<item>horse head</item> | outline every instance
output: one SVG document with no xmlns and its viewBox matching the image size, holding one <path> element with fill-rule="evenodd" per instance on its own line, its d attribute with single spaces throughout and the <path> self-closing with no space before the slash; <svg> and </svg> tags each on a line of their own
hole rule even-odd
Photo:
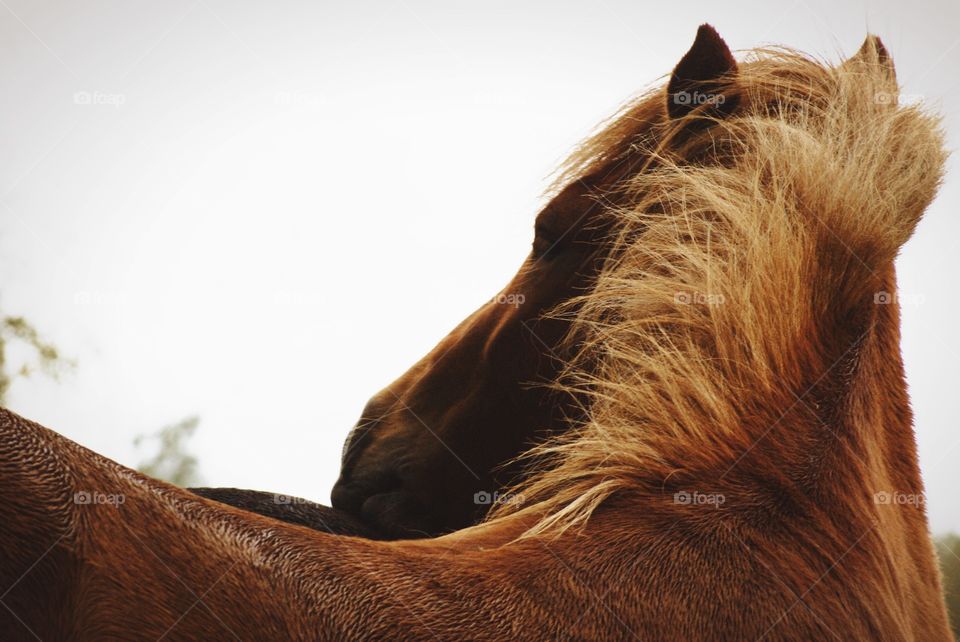
<svg viewBox="0 0 960 642">
<path fill-rule="evenodd" d="M 537 214 L 532 248 L 513 280 L 496 296 L 467 318 L 407 372 L 371 398 L 344 446 L 340 476 L 332 492 L 332 504 L 395 536 L 431 535 L 464 527 L 478 520 L 497 500 L 495 492 L 523 473 L 515 458 L 542 439 L 564 429 L 578 414 L 578 401 L 543 385 L 555 380 L 576 347 L 567 337 L 570 318 L 550 312 L 588 291 L 600 265 L 607 258 L 610 213 L 621 203 L 624 180 L 657 160 L 656 141 L 673 122 L 692 127 L 691 111 L 704 114 L 703 123 L 736 107 L 736 95 L 725 94 L 724 80 L 736 71 L 736 63 L 726 45 L 711 27 L 702 27 L 693 46 L 674 71 L 665 100 L 644 102 L 632 115 L 630 132 L 604 131 L 592 148 L 590 141 L 569 162 L 551 201 Z M 642 122 L 651 140 L 649 153 L 637 155 L 635 122 Z M 606 152 L 597 156 L 595 148 L 603 145 Z"/>
</svg>

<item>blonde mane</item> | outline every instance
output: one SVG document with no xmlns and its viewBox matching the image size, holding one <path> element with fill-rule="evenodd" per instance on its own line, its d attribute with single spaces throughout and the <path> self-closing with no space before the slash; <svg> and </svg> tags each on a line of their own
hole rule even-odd
<svg viewBox="0 0 960 642">
<path fill-rule="evenodd" d="M 558 533 L 584 523 L 613 495 L 661 493 L 670 488 L 723 484 L 749 485 L 749 473 L 773 469 L 793 479 L 803 477 L 806 452 L 820 426 L 839 416 L 851 381 L 857 376 L 858 354 L 880 313 L 874 299 L 892 285 L 892 262 L 933 197 L 941 179 L 945 157 L 938 120 L 916 107 L 896 104 L 897 82 L 885 51 L 872 37 L 854 58 L 833 67 L 788 50 L 755 50 L 742 62 L 734 80 L 740 103 L 737 111 L 698 134 L 680 139 L 687 119 L 665 126 L 663 88 L 638 99 L 573 154 L 561 170 L 559 183 L 577 179 L 610 162 L 647 158 L 622 186 L 625 195 L 610 212 L 616 219 L 610 253 L 592 290 L 559 312 L 575 315 L 573 334 L 580 353 L 559 385 L 586 398 L 587 419 L 565 435 L 528 452 L 540 470 L 513 489 L 525 502 L 500 505 L 491 518 L 519 511 L 536 513 L 539 522 L 526 534 Z"/>
</svg>

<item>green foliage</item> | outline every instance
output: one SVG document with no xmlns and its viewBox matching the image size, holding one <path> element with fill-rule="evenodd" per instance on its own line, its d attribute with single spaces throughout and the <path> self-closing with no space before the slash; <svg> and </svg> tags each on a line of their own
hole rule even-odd
<svg viewBox="0 0 960 642">
<path fill-rule="evenodd" d="M 948 611 L 951 619 L 952 629 L 955 637 L 960 641 L 960 536 L 951 533 L 936 539 L 935 543 L 942 573 Z"/>
<path fill-rule="evenodd" d="M 0 315 L 0 405 L 4 404 L 11 385 L 18 378 L 26 378 L 37 372 L 51 377 L 56 381 L 65 370 L 75 368 L 75 362 L 65 359 L 54 345 L 44 340 L 33 326 L 24 317 Z M 175 424 L 170 425 L 151 435 L 142 435 L 135 438 L 134 445 L 140 447 L 148 442 L 157 443 L 155 454 L 141 463 L 138 469 L 148 475 L 182 486 L 199 485 L 198 459 L 186 451 L 184 444 L 195 431 L 199 423 L 199 417 L 189 417 Z M 26 349 L 28 356 L 17 364 L 10 364 L 8 348 L 16 344 Z"/>
<path fill-rule="evenodd" d="M 164 480 L 182 487 L 200 485 L 200 477 L 198 473 L 198 461 L 196 457 L 185 450 L 185 442 L 193 435 L 199 423 L 199 417 L 193 416 L 174 424 L 166 426 L 154 434 L 137 436 L 134 440 L 134 445 L 139 448 L 147 442 L 154 442 L 158 444 L 154 455 L 140 463 L 137 469 L 141 472 L 152 477 Z"/>
<path fill-rule="evenodd" d="M 43 340 L 33 326 L 22 317 L 0 315 L 0 404 L 4 403 L 11 384 L 16 377 L 26 378 L 38 371 L 55 379 L 65 370 L 74 367 L 75 363 L 62 357 L 55 346 Z M 7 351 L 9 345 L 16 342 L 25 345 L 33 354 L 33 358 L 25 361 L 11 371 Z"/>
</svg>

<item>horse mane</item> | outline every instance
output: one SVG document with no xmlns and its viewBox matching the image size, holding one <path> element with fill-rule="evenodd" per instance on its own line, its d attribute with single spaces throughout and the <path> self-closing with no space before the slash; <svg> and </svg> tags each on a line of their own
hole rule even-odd
<svg viewBox="0 0 960 642">
<path fill-rule="evenodd" d="M 609 242 L 611 248 L 592 290 L 557 312 L 572 315 L 578 354 L 557 386 L 585 399 L 586 420 L 523 456 L 535 471 L 511 490 L 525 500 L 496 506 L 489 519 L 523 511 L 539 516 L 527 536 L 560 532 L 583 525 L 612 495 L 662 493 L 674 488 L 749 487 L 767 475 L 802 481 L 810 449 L 827 425 L 842 423 L 848 388 L 858 375 L 861 349 L 884 316 L 875 302 L 876 293 L 892 286 L 892 261 L 913 230 L 941 181 L 945 157 L 939 121 L 915 105 L 897 105 L 898 88 L 890 59 L 877 39 L 871 37 L 854 58 L 832 66 L 785 48 L 750 51 L 733 80 L 740 108 L 693 135 L 683 133 L 701 113 L 667 123 L 663 87 L 641 96 L 574 152 L 559 171 L 558 186 L 612 163 L 638 159 L 640 170 L 627 175 L 620 188 L 626 196 L 608 209 L 615 222 Z"/>
</svg>

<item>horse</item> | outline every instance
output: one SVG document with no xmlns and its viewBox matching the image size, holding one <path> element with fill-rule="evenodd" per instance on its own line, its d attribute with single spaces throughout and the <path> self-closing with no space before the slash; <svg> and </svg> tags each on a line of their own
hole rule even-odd
<svg viewBox="0 0 960 642">
<path fill-rule="evenodd" d="M 504 489 L 522 480 L 527 472 L 519 455 L 550 437 L 561 434 L 583 417 L 583 403 L 578 393 L 552 386 L 577 349 L 571 337 L 571 319 L 578 295 L 590 291 L 599 267 L 608 256 L 612 219 L 608 212 L 624 204 L 623 180 L 649 159 L 626 155 L 627 133 L 618 124 L 612 133 L 622 139 L 588 166 L 577 166 L 574 155 L 547 191 L 551 199 L 535 218 L 533 246 L 514 278 L 504 289 L 455 328 L 433 350 L 369 401 L 344 445 L 340 475 L 331 493 L 332 505 L 391 537 L 433 536 L 470 526 L 484 517 Z M 673 116 L 681 116 L 697 105 L 672 105 Z M 720 113 L 736 105 L 735 95 L 717 109 Z M 692 67 L 689 73 L 697 77 L 710 72 Z"/>
<path fill-rule="evenodd" d="M 834 66 L 786 49 L 756 49 L 738 63 L 716 31 L 705 24 L 665 84 L 638 98 L 575 152 L 566 169 L 578 177 L 629 158 L 631 169 L 617 180 L 618 204 L 606 208 L 612 245 L 589 290 L 571 301 L 571 356 L 555 386 L 583 399 L 584 413 L 576 425 L 533 448 L 512 496 L 478 524 L 437 538 L 384 541 L 331 535 L 225 506 L 131 471 L 7 410 L 0 413 L 0 634 L 6 639 L 371 639 L 409 639 L 950 640 L 940 580 L 929 536 L 900 352 L 894 259 L 937 191 L 946 161 L 938 121 L 917 106 L 899 106 L 892 58 L 877 37 L 870 36 L 855 56 Z"/>
</svg>

